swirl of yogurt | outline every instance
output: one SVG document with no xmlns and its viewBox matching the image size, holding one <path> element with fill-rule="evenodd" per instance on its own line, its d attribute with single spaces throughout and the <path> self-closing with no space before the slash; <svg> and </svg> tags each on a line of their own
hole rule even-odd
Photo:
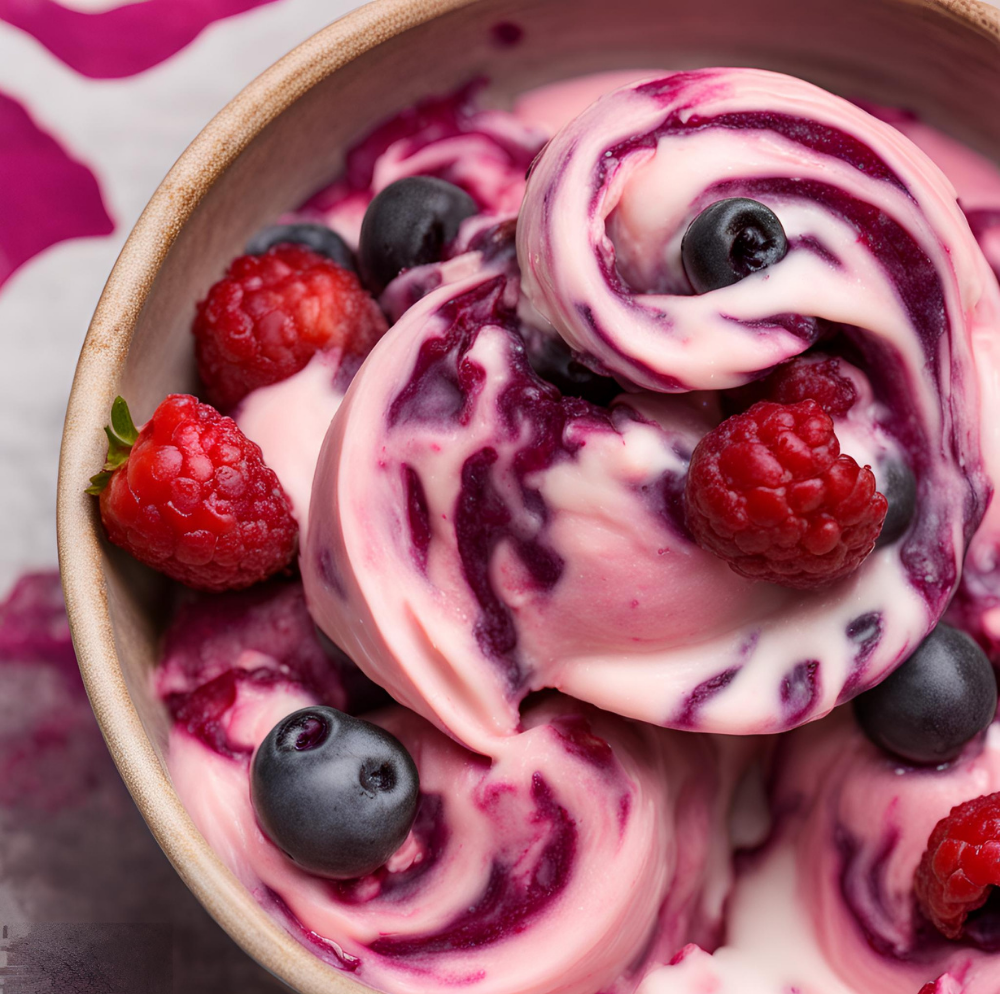
<svg viewBox="0 0 1000 994">
<path fill-rule="evenodd" d="M 953 591 L 966 545 L 986 506 L 987 474 L 996 470 L 995 404 L 979 404 L 979 390 L 996 394 L 995 382 L 981 378 L 976 365 L 995 365 L 980 343 L 996 340 L 1000 319 L 996 281 L 943 172 L 901 132 L 865 111 L 800 79 L 761 70 L 709 69 L 635 82 L 605 96 L 560 130 L 535 162 L 519 217 L 518 248 L 524 294 L 583 360 L 639 388 L 665 392 L 725 389 L 745 382 L 822 340 L 840 340 L 869 373 L 878 405 L 877 421 L 895 439 L 919 481 L 918 511 L 938 536 L 925 535 L 922 551 L 904 549 L 913 582 L 934 570 L 948 595 Z M 778 216 L 788 239 L 788 252 L 778 263 L 721 289 L 693 295 L 680 259 L 682 238 L 692 220 L 710 204 L 732 196 L 759 200 Z"/>
<path fill-rule="evenodd" d="M 699 439 L 719 418 L 716 401 L 706 394 L 621 396 L 609 409 L 565 396 L 533 375 L 516 317 L 517 282 L 486 271 L 439 287 L 410 308 L 377 346 L 354 380 L 327 434 L 314 477 L 313 513 L 301 565 L 310 609 L 318 624 L 377 684 L 469 747 L 489 754 L 495 738 L 517 732 L 520 702 L 530 691 L 550 686 L 612 711 L 661 725 L 743 733 L 772 732 L 811 720 L 890 670 L 933 626 L 954 581 L 961 544 L 960 521 L 919 520 L 905 546 L 877 550 L 855 575 L 829 589 L 807 594 L 740 578 L 722 561 L 695 545 L 685 529 L 680 498 L 688 457 Z M 898 447 L 877 422 L 878 405 L 864 376 L 854 370 L 859 399 L 837 429 L 852 451 L 874 465 Z M 929 565 L 915 583 L 912 570 L 927 546 L 945 550 L 941 577 Z"/>
<path fill-rule="evenodd" d="M 492 762 L 468 752 L 413 713 L 397 707 L 367 716 L 401 739 L 420 771 L 421 797 L 415 826 L 399 851 L 372 876 L 337 883 L 309 875 L 289 860 L 259 831 L 248 796 L 249 756 L 273 724 L 290 710 L 312 703 L 304 689 L 277 684 L 267 690 L 241 685 L 225 716 L 228 739 L 243 747 L 225 756 L 178 724 L 173 728 L 169 751 L 170 772 L 184 803 L 213 848 L 266 907 L 317 954 L 371 986 L 404 994 L 428 994 L 462 988 L 488 994 L 584 994 L 621 989 L 649 957 L 670 956 L 692 937 L 715 932 L 724 883 L 714 887 L 708 859 L 721 831 L 725 797 L 718 756 L 708 739 L 639 726 L 557 697 L 528 710 L 523 734 L 506 741 Z"/>
<path fill-rule="evenodd" d="M 967 542 L 981 516 L 989 492 L 978 436 L 978 391 L 970 341 L 996 329 L 996 283 L 941 172 L 907 139 L 863 111 L 802 81 L 755 70 L 711 70 L 634 84 L 600 99 L 555 136 L 535 165 L 517 225 L 519 275 L 487 266 L 438 287 L 405 312 L 363 366 L 327 436 L 314 479 L 315 515 L 301 564 L 311 609 L 321 627 L 394 696 L 472 748 L 489 752 L 491 738 L 517 731 L 519 703 L 529 691 L 550 686 L 606 709 L 661 725 L 735 733 L 773 733 L 816 718 L 891 671 L 934 626 L 955 590 Z M 809 595 L 742 579 L 693 543 L 684 524 L 683 479 L 693 446 L 722 416 L 714 389 L 733 386 L 806 349 L 822 334 L 851 358 L 858 401 L 835 425 L 843 450 L 886 480 L 894 463 L 907 463 L 917 480 L 917 510 L 903 539 L 876 551 L 852 577 Z M 781 218 L 792 248 L 780 263 L 727 288 L 696 296 L 676 293 L 677 245 L 688 220 L 708 203 L 732 194 L 760 198 Z M 585 360 L 647 389 L 600 408 L 563 395 L 536 379 L 523 358 L 527 327 L 547 320 Z M 636 293 L 621 274 L 636 283 L 663 281 L 666 292 Z"/>
<path fill-rule="evenodd" d="M 517 245 L 526 295 L 572 347 L 624 380 L 646 389 L 668 391 L 729 388 L 801 352 L 820 335 L 819 321 L 851 327 L 859 346 L 906 372 L 928 428 L 954 417 L 963 427 L 970 404 L 943 411 L 942 393 L 971 384 L 968 338 L 988 270 L 946 176 L 902 133 L 852 104 L 802 80 L 758 69 L 705 69 L 633 83 L 599 99 L 554 136 L 534 164 L 520 213 Z M 790 246 L 784 260 L 731 286 L 693 296 L 680 264 L 680 242 L 689 222 L 709 204 L 734 195 L 762 201 L 779 216 Z"/>
<path fill-rule="evenodd" d="M 654 970 L 646 975 L 636 994 L 752 994 L 786 994 L 790 989 L 797 994 L 838 994 L 840 993 L 810 986 L 787 987 L 776 977 L 758 969 L 755 963 L 731 947 L 722 947 L 711 955 L 699 947 L 693 945 L 686 948 L 669 964 Z"/>
<path fill-rule="evenodd" d="M 381 123 L 348 151 L 342 176 L 309 199 L 299 213 L 302 217 L 319 220 L 333 228 L 352 245 L 357 245 L 364 213 L 373 197 L 394 181 L 413 176 L 434 176 L 457 185 L 470 194 L 483 212 L 503 216 L 515 215 L 522 200 L 527 168 L 547 137 L 538 125 L 504 112 L 479 106 L 478 96 L 486 80 L 477 80 L 449 95 L 428 98 Z"/>
<path fill-rule="evenodd" d="M 880 751 L 864 737 L 847 708 L 827 719 L 793 733 L 779 748 L 772 794 L 777 820 L 773 840 L 739 877 L 730 901 L 728 940 L 763 969 L 769 962 L 782 964 L 784 982 L 811 992 L 810 979 L 821 994 L 848 994 L 877 991 L 881 994 L 912 994 L 926 984 L 948 975 L 963 982 L 953 990 L 983 993 L 1000 989 L 1000 961 L 973 940 L 951 942 L 938 935 L 916 910 L 913 888 L 914 875 L 935 824 L 965 801 L 1000 790 L 1000 724 L 995 723 L 952 765 L 939 769 L 906 767 Z M 980 945 L 994 947 L 995 923 Z M 799 952 L 789 959 L 777 954 L 791 945 Z M 941 991 L 953 989 L 942 981 Z"/>
<path fill-rule="evenodd" d="M 955 764 L 939 769 L 905 767 L 878 750 L 861 733 L 847 709 L 798 731 L 779 744 L 771 773 L 770 800 L 775 821 L 770 836 L 743 857 L 727 905 L 726 944 L 711 954 L 688 946 L 667 965 L 651 970 L 637 994 L 788 994 L 914 994 L 929 983 L 935 994 L 992 994 L 1000 989 L 1000 965 L 995 954 L 996 922 L 986 917 L 980 927 L 983 941 L 947 942 L 921 917 L 914 900 L 913 877 L 934 826 L 958 804 L 1000 788 L 1000 724 L 994 724 Z M 740 810 L 755 794 L 740 791 L 735 818 L 746 817 Z"/>
</svg>

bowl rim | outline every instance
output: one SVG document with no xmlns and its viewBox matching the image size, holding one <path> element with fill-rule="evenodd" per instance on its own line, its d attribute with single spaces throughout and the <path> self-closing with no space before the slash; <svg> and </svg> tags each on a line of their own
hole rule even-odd
<svg viewBox="0 0 1000 994">
<path fill-rule="evenodd" d="M 94 468 L 85 464 L 88 440 L 102 432 L 116 384 L 124 367 L 135 326 L 160 267 L 183 226 L 215 182 L 269 123 L 311 88 L 343 66 L 399 34 L 480 0 L 371 0 L 318 31 L 260 74 L 210 120 L 173 165 L 134 225 L 104 287 L 81 350 L 69 396 L 60 453 L 57 505 L 58 554 L 66 606 L 80 671 L 103 736 L 126 785 L 157 842 L 188 887 L 217 922 L 250 955 L 274 975 L 303 994 L 363 994 L 371 989 L 320 960 L 271 917 L 208 845 L 184 807 L 146 733 L 128 690 L 115 646 L 102 565 L 103 552 L 90 499 L 83 494 L 83 484 Z M 921 7 L 957 20 L 1000 45 L 1000 10 L 980 0 L 891 0 L 900 6 Z"/>
<path fill-rule="evenodd" d="M 57 509 L 58 555 L 65 601 L 80 672 L 101 732 L 128 790 L 165 855 L 206 910 L 240 946 L 270 972 L 302 994 L 363 994 L 371 989 L 319 959 L 267 913 L 209 846 L 185 809 L 147 735 L 128 689 L 115 645 L 102 564 L 103 553 L 90 499 L 82 500 L 84 481 L 94 468 L 84 464 L 87 440 L 102 432 L 113 391 L 123 369 L 136 323 L 159 269 L 182 228 L 212 186 L 263 129 L 308 90 L 348 63 L 393 37 L 477 0 L 372 0 L 319 30 L 259 75 L 210 120 L 173 165 L 133 226 L 102 292 L 82 346 L 69 397 L 60 452 Z"/>
</svg>

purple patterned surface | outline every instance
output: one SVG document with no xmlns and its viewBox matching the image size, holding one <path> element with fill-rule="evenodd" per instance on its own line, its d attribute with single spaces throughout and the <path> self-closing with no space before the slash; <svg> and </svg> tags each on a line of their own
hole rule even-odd
<svg viewBox="0 0 1000 994">
<path fill-rule="evenodd" d="M 21 104 L 0 91 L 0 218 L 0 287 L 22 265 L 45 248 L 70 238 L 109 235 L 114 229 L 114 224 L 105 207 L 96 178 L 87 166 L 71 157 L 52 136 L 41 129 Z"/>
<path fill-rule="evenodd" d="M 238 14 L 276 0 L 146 0 L 118 5 L 107 10 L 93 12 L 77 10 L 50 0 L 0 0 L 0 19 L 33 36 L 55 56 L 78 73 L 91 78 L 108 79 L 132 76 L 159 64 L 188 45 L 212 22 Z"/>
</svg>

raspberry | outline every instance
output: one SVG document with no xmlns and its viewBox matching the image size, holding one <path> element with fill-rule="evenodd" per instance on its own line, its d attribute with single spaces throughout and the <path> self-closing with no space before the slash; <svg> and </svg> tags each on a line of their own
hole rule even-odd
<svg viewBox="0 0 1000 994">
<path fill-rule="evenodd" d="M 943 935 L 950 939 L 961 937 L 968 914 L 985 905 L 993 886 L 1000 885 L 1000 792 L 975 798 L 953 808 L 948 816 L 939 821 L 931 834 L 914 878 L 914 890 L 919 905 L 926 916 Z"/>
<path fill-rule="evenodd" d="M 244 255 L 234 260 L 225 277 L 214 285 L 198 307 L 193 326 L 198 369 L 210 400 L 222 410 L 230 409 L 251 390 L 283 380 L 304 367 L 316 351 L 339 349 L 347 356 L 364 356 L 387 329 L 385 318 L 355 274 L 301 245 L 279 244 L 261 255 Z"/>
<path fill-rule="evenodd" d="M 843 417 L 857 400 L 857 392 L 854 383 L 840 372 L 840 359 L 815 354 L 797 357 L 777 367 L 765 378 L 730 392 L 728 399 L 730 410 L 743 410 L 759 400 L 769 400 L 783 404 L 795 404 L 807 399 L 815 400 L 821 408 L 833 417 Z"/>
<path fill-rule="evenodd" d="M 784 404 L 793 404 L 812 398 L 832 417 L 842 417 L 853 405 L 857 397 L 855 385 L 850 379 L 840 373 L 840 359 L 817 356 L 798 357 L 776 368 L 764 381 L 767 399 Z"/>
<path fill-rule="evenodd" d="M 697 543 L 725 560 L 740 575 L 807 590 L 835 581 L 853 572 L 873 549 L 887 511 L 887 499 L 876 491 L 875 479 L 869 467 L 861 468 L 851 457 L 841 454 L 831 419 L 814 399 L 788 405 L 767 401 L 757 403 L 746 412 L 726 419 L 700 441 L 691 459 L 686 485 L 687 523 Z"/>
<path fill-rule="evenodd" d="M 112 425 L 108 428 L 109 452 L 104 471 L 93 478 L 89 493 L 99 494 L 101 515 L 109 540 L 142 562 L 191 587 L 212 591 L 245 588 L 289 566 L 295 551 L 297 529 L 288 500 L 274 472 L 264 464 L 260 448 L 242 433 L 234 422 L 192 396 L 175 394 L 166 397 L 140 432 L 135 429 L 123 398 L 117 398 L 112 410 Z"/>
</svg>

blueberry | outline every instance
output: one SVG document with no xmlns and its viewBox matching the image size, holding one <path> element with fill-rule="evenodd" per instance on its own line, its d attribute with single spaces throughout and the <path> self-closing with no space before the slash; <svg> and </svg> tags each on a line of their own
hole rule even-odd
<svg viewBox="0 0 1000 994">
<path fill-rule="evenodd" d="M 595 373 L 577 359 L 562 339 L 552 335 L 536 335 L 526 341 L 527 358 L 535 373 L 542 379 L 556 386 L 564 396 L 581 398 L 598 406 L 609 406 L 614 399 L 622 394 L 622 388 L 615 380 Z"/>
<path fill-rule="evenodd" d="M 398 180 L 381 191 L 368 206 L 361 228 L 359 254 L 362 277 L 373 292 L 378 293 L 403 270 L 440 260 L 445 246 L 455 238 L 462 221 L 478 212 L 476 202 L 459 187 L 437 178 L 418 176 Z"/>
<path fill-rule="evenodd" d="M 516 219 L 511 218 L 503 221 L 478 234 L 469 245 L 470 250 L 480 251 L 484 262 L 511 262 L 516 261 Z"/>
<path fill-rule="evenodd" d="M 376 870 L 401 846 L 414 822 L 419 792 L 419 775 L 411 756 L 396 738 L 378 726 L 325 706 L 312 706 L 286 716 L 268 733 L 253 758 L 251 774 L 251 799 L 262 831 L 307 872 L 334 879 L 351 879 Z"/>
<path fill-rule="evenodd" d="M 904 461 L 891 459 L 882 463 L 879 468 L 878 479 L 879 491 L 887 498 L 888 508 L 884 523 L 875 547 L 880 548 L 890 545 L 899 540 L 908 529 L 916 509 L 917 493 L 916 479 L 912 471 Z"/>
<path fill-rule="evenodd" d="M 854 705 L 856 717 L 868 738 L 888 752 L 917 765 L 935 765 L 955 760 L 965 745 L 992 722 L 997 708 L 997 685 L 993 669 L 983 650 L 965 633 L 942 623 L 933 630 L 902 665 L 879 685 L 856 698 Z"/>
<path fill-rule="evenodd" d="M 319 223 L 293 223 L 275 225 L 262 229 L 247 243 L 246 252 L 252 255 L 262 254 L 276 245 L 289 243 L 302 245 L 328 258 L 337 264 L 354 272 L 357 268 L 353 252 L 344 240 L 333 230 Z"/>
<path fill-rule="evenodd" d="M 788 247 L 784 229 L 775 214 L 763 204 L 747 198 L 731 198 L 714 203 L 702 211 L 690 224 L 682 240 L 681 252 L 684 269 L 695 292 L 702 293 L 736 283 L 752 273 L 777 263 L 785 256 Z"/>
</svg>

